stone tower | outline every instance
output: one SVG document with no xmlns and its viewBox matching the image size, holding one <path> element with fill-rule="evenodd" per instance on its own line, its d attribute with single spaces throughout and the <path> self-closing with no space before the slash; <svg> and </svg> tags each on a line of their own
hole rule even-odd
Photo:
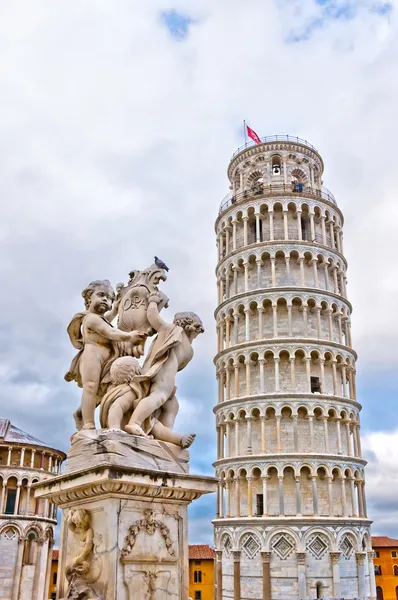
<svg viewBox="0 0 398 600">
<path fill-rule="evenodd" d="M 57 522 L 56 506 L 45 500 L 36 500 L 31 485 L 49 478 L 60 472 L 61 464 L 65 457 L 63 452 L 50 448 L 44 443 L 14 426 L 8 419 L 0 419 L 0 482 L 1 486 L 0 507 L 0 595 L 3 600 L 48 600 L 48 594 L 54 532 Z"/>
<path fill-rule="evenodd" d="M 343 216 L 331 192 L 322 186 L 323 160 L 317 150 L 305 140 L 287 136 L 274 136 L 238 149 L 227 166 L 231 192 L 222 202 L 216 224 L 218 259 L 217 269 L 218 305 L 216 312 L 218 350 L 215 360 L 219 393 L 215 409 L 219 451 L 215 466 L 219 485 L 215 531 L 217 600 L 294 600 L 324 598 L 372 598 L 376 597 L 371 549 L 370 524 L 366 512 L 364 462 L 361 455 L 359 405 L 356 398 L 355 369 L 356 354 L 351 339 L 351 305 L 347 296 L 346 261 L 343 251 Z"/>
</svg>

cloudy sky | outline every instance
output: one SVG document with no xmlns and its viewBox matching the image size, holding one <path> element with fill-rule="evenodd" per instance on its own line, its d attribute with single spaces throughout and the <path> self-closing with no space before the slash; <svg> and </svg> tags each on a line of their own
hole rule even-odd
<svg viewBox="0 0 398 600">
<path fill-rule="evenodd" d="M 216 450 L 212 407 L 217 397 L 212 358 L 216 348 L 213 315 L 216 302 L 214 222 L 220 201 L 228 190 L 226 170 L 231 154 L 243 141 L 242 121 L 245 117 L 260 136 L 286 133 L 306 138 L 320 150 L 326 165 L 324 179 L 345 214 L 345 250 L 349 263 L 349 294 L 354 306 L 353 325 L 354 343 L 360 357 L 358 365 L 359 400 L 363 403 L 362 424 L 363 445 L 368 459 L 368 502 L 375 533 L 398 537 L 398 416 L 397 412 L 398 278 L 395 243 L 397 239 L 398 45 L 398 0 L 211 0 L 86 0 L 79 2 L 15 1 L 0 5 L 0 237 L 1 243 L 0 272 L 0 390 L 1 416 L 58 448 L 66 449 L 73 430 L 72 413 L 80 398 L 76 386 L 62 380 L 74 352 L 65 331 L 72 314 L 82 309 L 81 289 L 92 279 L 108 278 L 114 283 L 126 281 L 129 270 L 149 266 L 155 253 L 171 265 L 170 275 L 164 289 L 171 299 L 168 315 L 179 310 L 196 310 L 203 318 L 207 332 L 197 341 L 195 361 L 179 376 L 180 430 L 196 429 L 198 436 L 192 451 L 192 471 L 211 474 Z M 213 497 L 198 500 L 191 510 L 190 542 L 212 542 Z"/>
</svg>

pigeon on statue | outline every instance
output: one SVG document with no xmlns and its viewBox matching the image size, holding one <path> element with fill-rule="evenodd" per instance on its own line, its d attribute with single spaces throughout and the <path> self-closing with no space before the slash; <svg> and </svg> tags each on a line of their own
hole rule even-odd
<svg viewBox="0 0 398 600">
<path fill-rule="evenodd" d="M 159 268 L 163 269 L 168 272 L 169 270 L 169 269 L 165 263 L 160 259 L 156 256 L 154 258 L 155 263 Z"/>
</svg>

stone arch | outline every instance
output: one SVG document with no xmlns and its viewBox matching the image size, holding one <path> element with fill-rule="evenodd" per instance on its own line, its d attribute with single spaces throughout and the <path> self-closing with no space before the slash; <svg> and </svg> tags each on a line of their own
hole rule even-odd
<svg viewBox="0 0 398 600">
<path fill-rule="evenodd" d="M 358 532 L 347 526 L 342 529 L 338 534 L 336 544 L 339 549 L 346 557 L 352 555 L 352 553 L 359 552 L 361 549 L 361 541 Z M 352 552 L 350 549 L 345 543 L 346 538 L 352 543 Z"/>
<path fill-rule="evenodd" d="M 0 536 L 2 535 L 9 529 L 15 530 L 19 539 L 22 535 L 22 529 L 21 524 L 15 521 L 10 521 L 3 524 L 0 529 Z"/>
<path fill-rule="evenodd" d="M 245 527 L 240 533 L 238 547 L 245 555 L 249 560 L 253 560 L 255 558 L 259 555 L 261 551 L 263 546 L 263 542 L 261 536 L 258 531 L 252 528 Z"/>
<path fill-rule="evenodd" d="M 231 535 L 227 532 L 223 532 L 220 537 L 220 547 L 223 554 L 226 558 L 230 558 L 231 557 L 231 553 L 234 547 Z"/>
<path fill-rule="evenodd" d="M 285 527 L 277 527 L 270 532 L 266 534 L 265 539 L 265 547 L 266 551 L 270 551 L 274 550 L 274 546 L 277 544 L 281 536 L 285 536 L 285 537 L 292 545 L 292 552 L 293 552 L 300 547 L 300 540 L 296 531 L 289 529 Z"/>
</svg>

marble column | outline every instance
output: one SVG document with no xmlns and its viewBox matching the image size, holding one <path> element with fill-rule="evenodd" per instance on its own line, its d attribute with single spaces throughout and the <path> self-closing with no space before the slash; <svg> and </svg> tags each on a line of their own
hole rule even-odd
<svg viewBox="0 0 398 600">
<path fill-rule="evenodd" d="M 2 487 L 0 505 L 0 514 L 3 514 L 5 510 L 4 504 L 5 502 L 5 495 L 7 487 L 7 482 L 5 481 L 2 482 Z"/>
<path fill-rule="evenodd" d="M 21 489 L 21 483 L 17 483 L 17 489 L 15 502 L 14 511 L 14 515 L 17 515 L 19 512 L 19 508 Z"/>
<path fill-rule="evenodd" d="M 282 476 L 278 476 L 279 484 L 279 514 L 280 516 L 284 516 L 285 511 L 284 510 L 284 499 L 283 480 L 283 474 Z"/>
<path fill-rule="evenodd" d="M 267 490 L 268 476 L 262 476 L 263 488 L 263 517 L 266 517 L 268 514 L 268 492 Z"/>
<path fill-rule="evenodd" d="M 19 595 L 20 590 L 21 578 L 24 549 L 26 538 L 22 537 L 18 541 L 18 547 L 17 554 L 13 576 L 13 584 L 11 600 L 19 600 L 20 594 Z"/>
<path fill-rule="evenodd" d="M 248 517 L 252 517 L 253 515 L 253 509 L 252 488 L 252 477 L 248 476 L 250 477 L 247 477 L 247 507 Z"/>
<path fill-rule="evenodd" d="M 31 489 L 31 485 L 29 483 L 27 486 L 26 499 L 25 512 L 25 516 L 28 516 L 29 512 L 30 502 Z"/>
<path fill-rule="evenodd" d="M 312 486 L 313 502 L 314 516 L 316 516 L 319 514 L 318 497 L 317 482 L 317 478 L 316 476 L 312 476 Z"/>
<path fill-rule="evenodd" d="M 241 588 L 240 565 L 240 559 L 241 551 L 233 551 L 232 554 L 233 554 L 234 574 L 234 597 L 233 595 L 234 600 L 241 600 Z"/>
<path fill-rule="evenodd" d="M 333 598 L 340 598 L 341 594 L 340 570 L 339 560 L 340 561 L 341 552 L 330 552 L 330 556 L 332 565 L 333 589 Z"/>
<path fill-rule="evenodd" d="M 360 552 L 356 554 L 358 573 L 358 590 L 360 599 L 365 599 L 367 595 L 366 592 L 366 579 L 365 564 L 366 552 Z"/>
<path fill-rule="evenodd" d="M 306 582 L 306 552 L 296 552 L 297 561 L 298 577 L 299 599 L 303 600 L 307 598 Z"/>
<path fill-rule="evenodd" d="M 261 552 L 263 568 L 263 591 L 262 600 L 271 600 L 271 573 L 270 566 L 271 556 L 271 552 Z"/>
<path fill-rule="evenodd" d="M 295 477 L 296 485 L 296 512 L 297 516 L 301 516 L 302 514 L 301 490 L 301 483 L 300 476 L 296 476 L 298 477 Z"/>
<path fill-rule="evenodd" d="M 373 550 L 368 552 L 368 566 L 369 574 L 370 590 L 370 594 L 372 598 L 376 598 L 377 593 L 376 590 L 376 585 L 374 571 L 374 565 L 373 561 L 374 557 L 374 553 Z"/>
<path fill-rule="evenodd" d="M 238 474 L 235 479 L 235 514 L 236 518 L 241 516 L 240 503 L 240 488 L 241 482 L 240 477 Z"/>
<path fill-rule="evenodd" d="M 39 596 L 39 591 L 40 583 L 42 576 L 42 561 L 43 551 L 45 540 L 39 538 L 37 541 L 37 548 L 36 561 L 33 582 L 32 596 L 32 600 L 42 600 Z"/>
<path fill-rule="evenodd" d="M 302 241 L 302 226 L 301 219 L 302 211 L 298 209 L 297 210 L 296 212 L 297 216 L 297 230 L 298 240 L 301 241 Z"/>
</svg>

